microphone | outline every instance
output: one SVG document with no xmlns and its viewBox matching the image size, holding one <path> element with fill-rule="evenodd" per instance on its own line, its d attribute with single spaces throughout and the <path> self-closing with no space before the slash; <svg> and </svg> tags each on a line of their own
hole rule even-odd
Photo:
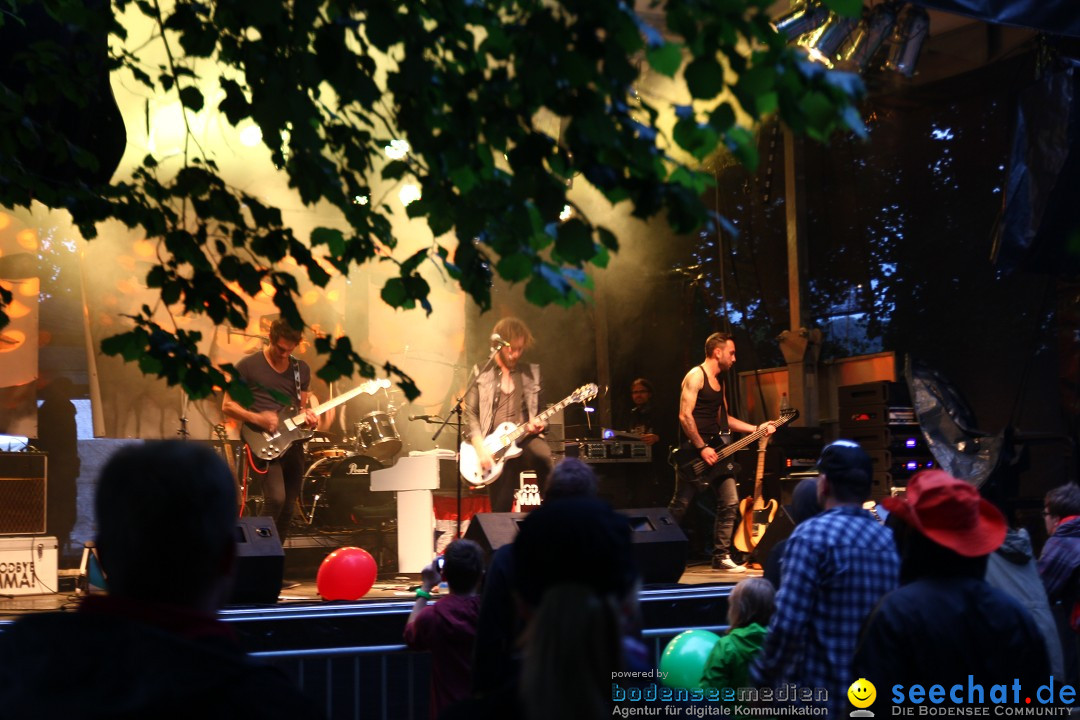
<svg viewBox="0 0 1080 720">
<path fill-rule="evenodd" d="M 438 416 L 430 415 L 411 415 L 407 417 L 411 421 L 418 421 L 438 422 L 442 420 Z"/>
<path fill-rule="evenodd" d="M 496 333 L 491 335 L 490 340 L 493 347 L 509 347 L 510 343 L 503 340 L 499 334 Z"/>
</svg>

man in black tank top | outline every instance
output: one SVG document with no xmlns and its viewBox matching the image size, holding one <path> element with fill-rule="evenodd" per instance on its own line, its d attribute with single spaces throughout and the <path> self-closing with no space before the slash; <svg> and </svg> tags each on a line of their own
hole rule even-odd
<svg viewBox="0 0 1080 720">
<path fill-rule="evenodd" d="M 702 364 L 691 369 L 683 379 L 680 402 L 679 421 L 685 435 L 694 448 L 700 451 L 701 459 L 709 466 L 715 465 L 719 459 L 716 450 L 707 443 L 713 436 L 733 432 L 753 432 L 763 427 L 770 434 L 776 430 L 772 422 L 755 426 L 727 414 L 726 375 L 721 375 L 732 367 L 735 361 L 735 345 L 730 334 L 717 332 L 709 336 L 705 344 L 705 358 Z M 681 471 L 676 472 L 676 490 L 668 509 L 676 520 L 681 522 L 694 495 L 707 486 L 709 480 L 718 479 L 712 564 L 712 568 L 732 572 L 745 572 L 745 567 L 734 562 L 730 556 L 730 545 L 734 529 L 738 503 L 737 485 L 733 476 L 707 472 L 698 477 L 684 477 Z"/>
</svg>

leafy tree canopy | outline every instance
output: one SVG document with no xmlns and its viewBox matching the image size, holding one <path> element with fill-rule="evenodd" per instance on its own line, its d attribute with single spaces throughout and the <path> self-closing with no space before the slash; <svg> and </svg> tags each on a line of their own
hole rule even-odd
<svg viewBox="0 0 1080 720">
<path fill-rule="evenodd" d="M 3 34 L 27 39 L 7 51 L 0 89 L 0 204 L 10 207 L 39 203 L 68 210 L 84 238 L 94 239 L 98 222 L 115 218 L 159 243 L 158 259 L 145 278 L 174 313 L 203 314 L 219 325 L 247 326 L 248 299 L 269 283 L 278 310 L 297 328 L 305 323 L 297 306 L 297 279 L 279 264 L 290 256 L 318 287 L 329 282 L 326 264 L 342 272 L 388 255 L 399 270 L 382 288 L 382 299 L 394 307 L 431 309 L 421 266 L 433 262 L 486 310 L 494 276 L 523 283 L 526 297 L 536 305 L 577 303 L 589 288 L 588 269 L 603 266 L 619 245 L 615 233 L 580 214 L 560 223 L 571 179 L 589 184 L 640 219 L 664 213 L 676 233 L 696 231 L 722 219 L 711 216 L 701 198 L 712 181 L 701 162 L 725 150 L 752 167 L 757 161 L 751 130 L 736 119 L 778 113 L 791 129 L 823 140 L 839 129 L 863 130 L 853 103 L 862 88 L 853 76 L 826 71 L 786 44 L 768 23 L 767 0 L 666 0 L 640 12 L 622 0 L 178 0 L 170 5 L 156 0 L 0 0 Z M 92 137 L 73 132 L 58 118 L 93 101 L 95 72 L 126 70 L 156 96 L 172 94 L 192 112 L 208 103 L 199 87 L 210 67 L 224 96 L 216 108 L 232 124 L 256 122 L 275 165 L 305 204 L 328 203 L 340 212 L 345 230 L 323 226 L 300 238 L 282 221 L 282 210 L 225 183 L 214 160 L 189 136 L 179 171 L 148 155 L 128 178 L 108 179 Z M 133 329 L 105 340 L 103 347 L 201 398 L 221 386 L 240 399 L 248 396 L 229 366 L 217 367 L 197 350 L 199 333 L 162 328 L 145 305 L 132 316 Z M 422 197 L 408 205 L 408 216 L 425 219 L 436 241 L 408 257 L 397 257 L 387 204 L 372 194 L 373 185 L 403 179 L 419 185 Z M 344 336 L 315 342 L 328 361 L 317 373 L 324 379 L 375 372 Z M 149 68 L 119 19 L 132 9 L 151 19 L 168 62 Z M 681 82 L 689 99 L 683 106 L 665 107 L 637 91 L 646 71 Z M 72 57 L 71 44 L 36 32 L 43 22 L 83 42 L 85 57 Z M 383 149 L 394 140 L 408 141 L 409 153 L 387 163 Z M 838 12 L 858 12 L 858 2 L 830 0 Z M 642 15 L 665 19 L 663 33 L 646 23 Z M 554 134 L 538 119 L 557 118 Z"/>
</svg>

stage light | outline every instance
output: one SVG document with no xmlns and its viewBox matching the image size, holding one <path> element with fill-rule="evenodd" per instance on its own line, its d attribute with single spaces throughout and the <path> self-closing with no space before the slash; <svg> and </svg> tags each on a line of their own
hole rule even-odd
<svg viewBox="0 0 1080 720">
<path fill-rule="evenodd" d="M 871 60 L 885 41 L 891 34 L 896 24 L 898 8 L 895 3 L 876 5 L 858 25 L 838 52 L 838 63 L 860 71 L 865 70 Z"/>
<path fill-rule="evenodd" d="M 834 13 L 820 29 L 812 35 L 805 44 L 811 57 L 832 67 L 839 49 L 858 24 L 859 20 L 855 18 L 844 17 Z"/>
<path fill-rule="evenodd" d="M 891 46 L 884 67 L 910 78 L 914 75 L 915 69 L 922 46 L 928 36 L 930 22 L 928 13 L 921 7 L 909 4 L 905 8 L 895 26 L 890 42 Z"/>
<path fill-rule="evenodd" d="M 815 30 L 825 23 L 829 16 L 829 9 L 818 3 L 803 3 L 774 21 L 773 26 L 777 32 L 783 34 L 790 43 L 803 35 Z"/>
<path fill-rule="evenodd" d="M 905 440 L 905 448 L 915 448 L 917 445 L 917 440 L 913 438 L 909 438 Z"/>
</svg>

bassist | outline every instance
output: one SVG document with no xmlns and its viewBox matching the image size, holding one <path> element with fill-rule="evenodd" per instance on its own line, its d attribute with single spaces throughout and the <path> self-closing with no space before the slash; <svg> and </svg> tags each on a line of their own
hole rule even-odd
<svg viewBox="0 0 1080 720">
<path fill-rule="evenodd" d="M 541 380 L 539 364 L 519 364 L 521 354 L 533 344 L 533 337 L 527 326 L 518 318 L 508 317 L 499 321 L 494 328 L 493 342 L 506 343 L 495 357 L 495 365 L 484 371 L 465 399 L 464 418 L 469 435 L 468 440 L 476 450 L 480 465 L 485 472 L 493 466 L 492 454 L 482 445 L 483 439 L 502 423 L 522 424 L 527 422 L 526 430 L 528 437 L 518 441 L 523 453 L 507 460 L 503 472 L 489 487 L 492 512 L 508 512 L 512 509 L 514 491 L 519 487 L 519 473 L 524 470 L 536 471 L 538 485 L 543 488 L 552 465 L 551 451 L 546 441 L 538 435 L 544 430 L 544 423 L 535 418 L 539 413 Z M 480 367 L 473 367 L 473 375 L 480 372 Z"/>
<path fill-rule="evenodd" d="M 726 373 L 735 363 L 735 345 L 729 333 L 716 332 L 708 337 L 705 344 L 705 358 L 702 364 L 691 369 L 683 379 L 680 400 L 679 421 L 690 445 L 708 466 L 716 465 L 719 459 L 716 450 L 708 443 L 733 432 L 752 432 L 764 428 L 767 434 L 776 431 L 772 422 L 755 426 L 727 414 Z M 682 521 L 693 497 L 713 480 L 717 480 L 712 568 L 732 572 L 745 572 L 745 567 L 734 562 L 730 556 L 730 546 L 735 525 L 738 497 L 735 478 L 718 467 L 697 477 L 689 477 L 681 470 L 676 472 L 676 490 L 668 509 L 677 522 Z"/>
<path fill-rule="evenodd" d="M 237 374 L 252 390 L 254 398 L 251 408 L 245 408 L 226 394 L 222 408 L 223 414 L 271 433 L 278 431 L 279 412 L 288 406 L 283 404 L 271 394 L 271 390 L 291 399 L 290 405 L 304 409 L 308 427 L 315 428 L 319 418 L 310 410 L 309 385 L 311 374 L 308 364 L 291 356 L 302 339 L 302 333 L 294 329 L 283 319 L 279 318 L 272 323 L 269 334 L 269 344 L 261 351 L 245 357 L 236 363 Z M 283 543 L 288 534 L 292 513 L 299 495 L 304 472 L 303 443 L 296 442 L 277 458 L 266 463 L 266 469 L 256 471 L 262 473 L 264 502 L 259 514 L 273 517 L 280 538 Z"/>
</svg>

